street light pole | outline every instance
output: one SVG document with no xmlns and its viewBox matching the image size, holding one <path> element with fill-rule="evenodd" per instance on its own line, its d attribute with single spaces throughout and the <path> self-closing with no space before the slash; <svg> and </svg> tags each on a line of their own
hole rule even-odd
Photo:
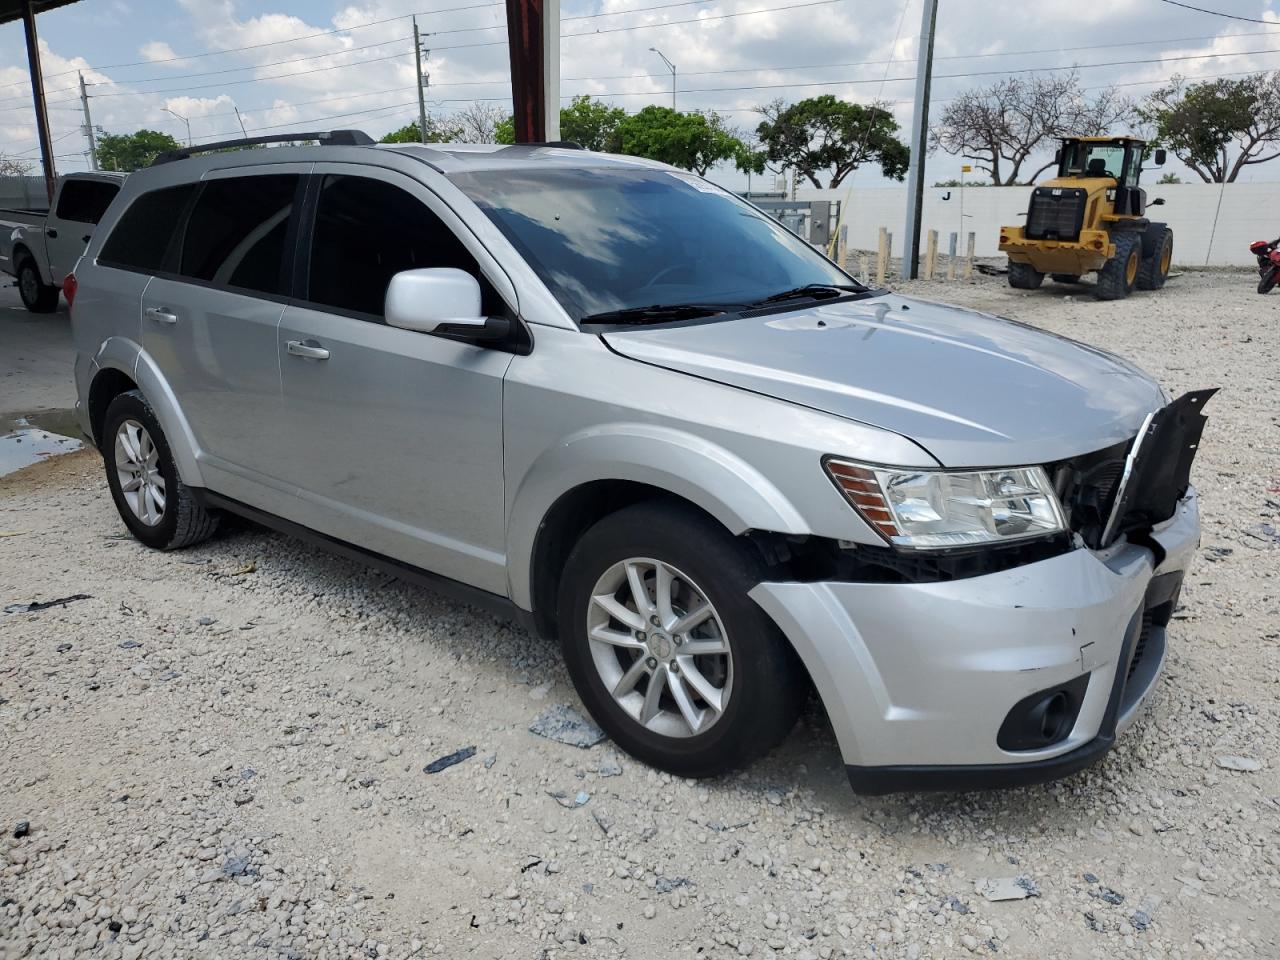
<svg viewBox="0 0 1280 960">
<path fill-rule="evenodd" d="M 168 108 L 161 108 L 166 112 L 183 121 L 186 125 L 188 146 L 193 146 L 189 119 Z"/>
<path fill-rule="evenodd" d="M 904 247 L 901 274 L 902 279 L 918 279 L 919 241 L 921 231 L 924 193 L 925 155 L 928 143 L 928 120 L 932 65 L 935 43 L 937 0 L 924 0 L 917 63 L 912 135 L 907 182 L 907 212 L 904 233 Z"/>
<path fill-rule="evenodd" d="M 651 47 L 650 51 L 656 53 L 663 61 L 671 72 L 672 76 L 672 109 L 676 110 L 676 80 L 677 72 L 676 65 L 672 62 L 659 50 L 655 47 Z"/>
</svg>

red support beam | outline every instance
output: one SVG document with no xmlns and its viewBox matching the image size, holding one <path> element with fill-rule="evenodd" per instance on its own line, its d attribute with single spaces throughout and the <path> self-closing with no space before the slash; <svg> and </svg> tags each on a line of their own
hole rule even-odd
<svg viewBox="0 0 1280 960">
<path fill-rule="evenodd" d="M 547 102 L 545 84 L 545 20 L 546 0 L 506 0 L 514 116 L 515 139 L 517 143 L 537 143 L 545 140 Z"/>
</svg>

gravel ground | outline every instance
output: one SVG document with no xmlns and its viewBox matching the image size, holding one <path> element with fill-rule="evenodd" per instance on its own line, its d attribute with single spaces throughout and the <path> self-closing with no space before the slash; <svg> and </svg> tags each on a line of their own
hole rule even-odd
<svg viewBox="0 0 1280 960">
<path fill-rule="evenodd" d="M 911 293 L 999 312 L 1125 353 L 1175 391 L 1220 384 L 1195 476 L 1204 498 L 1205 538 L 1171 630 L 1171 661 L 1146 714 L 1102 764 L 1065 782 L 998 793 L 859 798 L 849 791 L 826 720 L 815 706 L 776 753 L 735 778 L 694 782 L 658 774 L 603 745 L 580 749 L 536 737 L 526 728 L 546 708 L 577 704 L 554 647 L 507 625 L 279 536 L 242 526 L 185 553 L 155 554 L 130 541 L 114 512 L 94 452 L 84 450 L 0 479 L 0 605 L 88 594 L 63 606 L 0 615 L 0 956 L 54 958 L 595 957 L 960 957 L 970 954 L 1044 958 L 1280 957 L 1280 703 L 1280 544 L 1272 534 L 1280 522 L 1280 297 L 1260 298 L 1245 273 L 1184 274 L 1163 292 L 1105 305 L 1064 286 L 1015 293 L 996 280 L 911 285 Z M 475 755 L 434 774 L 424 765 L 468 746 Z"/>
</svg>

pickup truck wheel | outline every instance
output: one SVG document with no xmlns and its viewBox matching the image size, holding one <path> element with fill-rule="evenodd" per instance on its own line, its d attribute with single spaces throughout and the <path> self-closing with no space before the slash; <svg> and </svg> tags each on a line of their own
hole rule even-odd
<svg viewBox="0 0 1280 960">
<path fill-rule="evenodd" d="M 560 593 L 559 616 L 562 649 L 576 689 L 594 718 L 620 747 L 650 765 L 681 776 L 716 776 L 748 763 L 776 745 L 793 726 L 808 689 L 802 666 L 778 629 L 746 593 L 761 579 L 761 565 L 750 549 L 705 515 L 671 501 L 650 501 L 627 508 L 601 520 L 582 537 L 566 561 Z"/>
<path fill-rule="evenodd" d="M 1095 287 L 1095 297 L 1100 300 L 1117 300 L 1125 298 L 1135 289 L 1141 262 L 1142 246 L 1141 237 L 1135 232 L 1113 234 L 1113 239 L 1116 249 L 1115 256 L 1108 260 L 1098 272 L 1098 278 Z"/>
<path fill-rule="evenodd" d="M 1040 287 L 1044 279 L 1045 274 L 1036 270 L 1028 263 L 1010 261 L 1008 265 L 1008 278 L 1010 286 L 1016 289 L 1036 289 Z"/>
<path fill-rule="evenodd" d="M 17 280 L 21 298 L 28 311 L 39 313 L 50 313 L 57 309 L 59 294 L 58 288 L 44 283 L 33 260 L 28 257 L 23 260 L 18 269 Z"/>
<path fill-rule="evenodd" d="M 219 516 L 204 509 L 193 497 L 190 489 L 180 479 L 170 450 L 155 414 L 140 392 L 133 390 L 118 395 L 107 408 L 102 435 L 102 450 L 109 487 L 119 513 L 133 536 L 149 547 L 166 550 L 189 546 L 209 538 L 217 528 Z"/>
</svg>

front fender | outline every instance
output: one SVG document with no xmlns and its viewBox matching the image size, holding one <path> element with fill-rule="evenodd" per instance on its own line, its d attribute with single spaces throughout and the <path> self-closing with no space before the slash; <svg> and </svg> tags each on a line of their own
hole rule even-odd
<svg viewBox="0 0 1280 960">
<path fill-rule="evenodd" d="M 811 533 L 799 512 L 765 476 L 739 457 L 701 437 L 672 428 L 642 423 L 620 423 L 594 427 L 570 436 L 541 454 L 520 480 L 509 510 L 507 543 L 509 587 L 512 600 L 523 609 L 532 609 L 532 554 L 540 525 L 558 499 L 573 489 L 595 481 L 620 480 L 650 485 L 685 499 L 709 513 L 735 535 L 754 529 L 791 534 Z"/>
<path fill-rule="evenodd" d="M 128 375 L 136 383 L 157 417 L 173 457 L 180 479 L 189 486 L 205 486 L 198 462 L 198 444 L 171 388 L 154 361 L 136 341 L 122 337 L 111 337 L 102 344 L 94 360 L 99 369 L 117 369 Z"/>
</svg>

